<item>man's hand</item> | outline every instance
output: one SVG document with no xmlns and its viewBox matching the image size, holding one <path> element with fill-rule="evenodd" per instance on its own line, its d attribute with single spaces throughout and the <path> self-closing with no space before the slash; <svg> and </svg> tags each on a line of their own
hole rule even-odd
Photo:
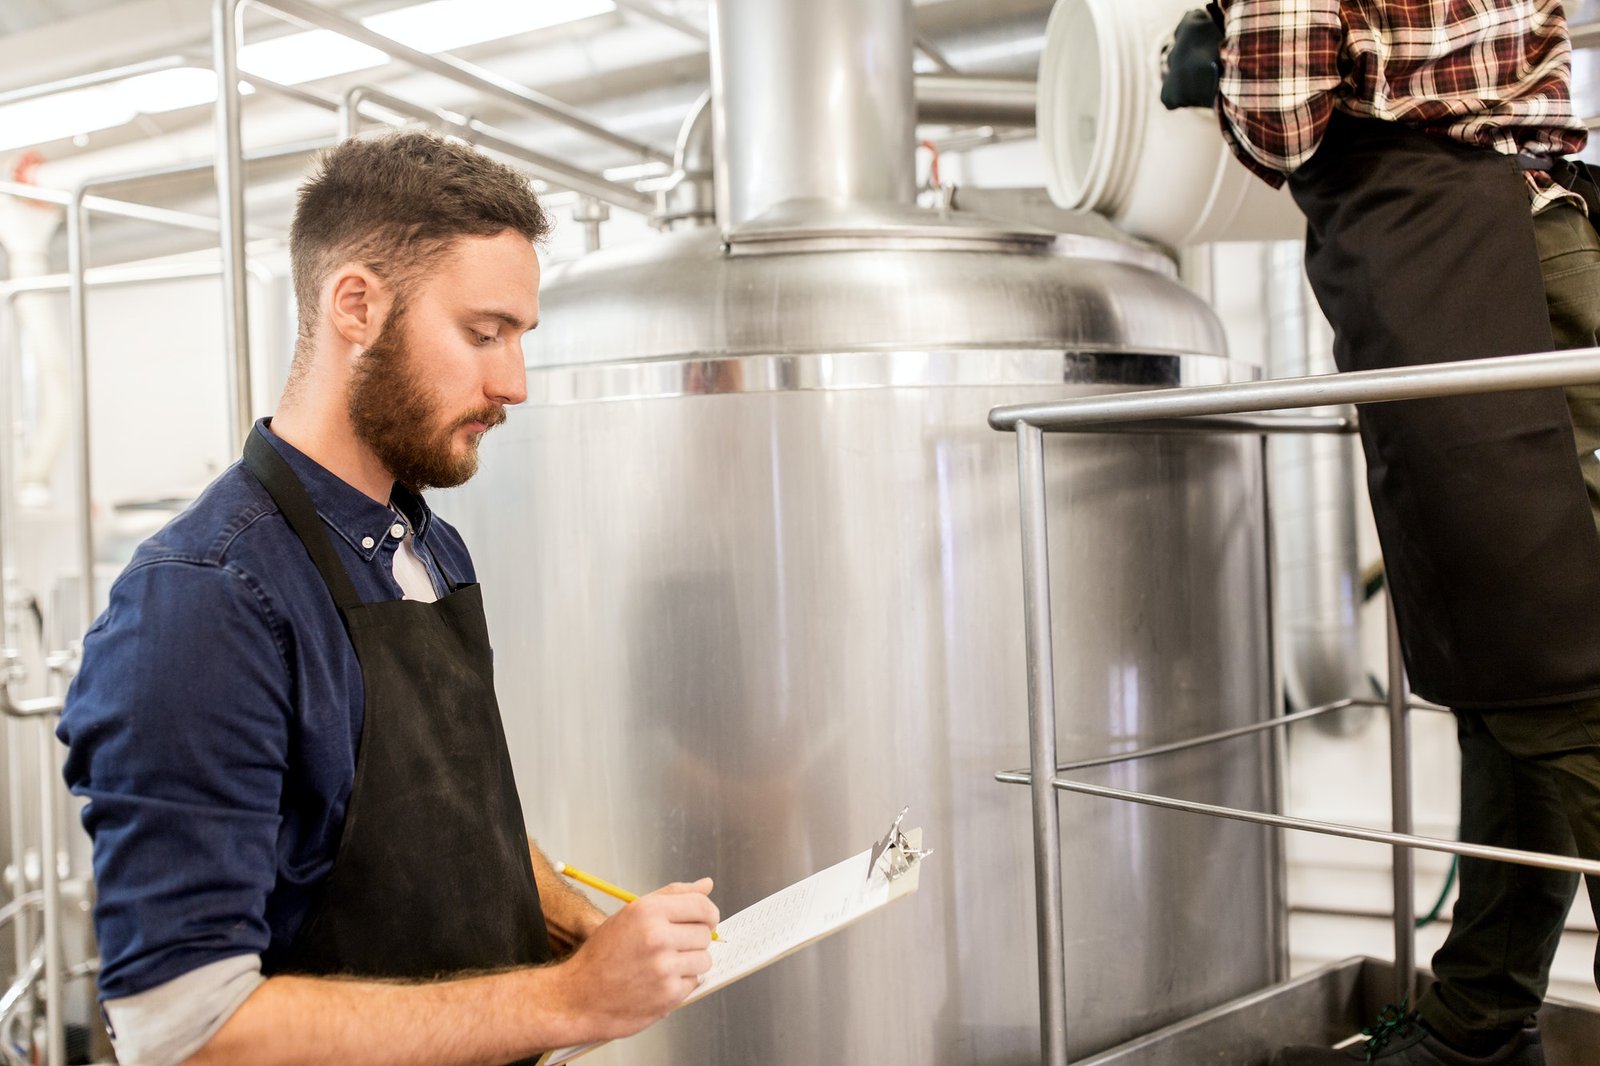
<svg viewBox="0 0 1600 1066">
<path fill-rule="evenodd" d="M 1174 42 L 1165 56 L 1165 70 L 1160 99 L 1168 111 L 1186 107 L 1213 107 L 1219 88 L 1221 68 L 1220 50 L 1224 38 L 1223 17 L 1214 2 L 1203 9 L 1191 10 L 1185 14 L 1176 29 Z"/>
<path fill-rule="evenodd" d="M 607 919 L 559 969 L 568 970 L 565 984 L 579 1009 L 600 1027 L 599 1037 L 611 1039 L 632 1035 L 670 1013 L 698 986 L 700 977 L 711 967 L 710 935 L 720 916 L 709 896 L 713 882 L 706 878 L 691 884 L 675 883 L 635 900 Z"/>
</svg>

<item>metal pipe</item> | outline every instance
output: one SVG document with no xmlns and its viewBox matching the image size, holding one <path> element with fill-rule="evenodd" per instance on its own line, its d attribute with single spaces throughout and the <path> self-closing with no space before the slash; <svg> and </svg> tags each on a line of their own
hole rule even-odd
<svg viewBox="0 0 1600 1066">
<path fill-rule="evenodd" d="M 1392 602 L 1389 597 L 1387 616 L 1388 700 L 1390 739 L 1392 827 L 1397 836 L 1411 836 L 1413 831 L 1409 717 L 1406 683 L 1399 633 Z M 1415 949 L 1414 856 L 1408 848 L 1396 846 L 1393 853 L 1393 875 L 1396 1002 L 1403 1005 L 1412 1004 L 1416 970 Z"/>
<path fill-rule="evenodd" d="M 360 108 L 367 103 L 421 121 L 437 124 L 471 142 L 518 160 L 535 176 L 550 183 L 606 203 L 646 215 L 653 213 L 656 203 L 651 196 L 526 147 L 493 128 L 455 113 L 414 103 L 370 86 L 355 86 L 347 92 L 341 105 L 340 129 L 344 136 L 353 136 L 358 127 Z"/>
<path fill-rule="evenodd" d="M 215 217 L 96 196 L 86 198 L 85 204 L 91 210 L 108 215 L 182 228 L 216 233 L 220 224 Z M 71 191 L 42 188 L 13 182 L 0 181 L 0 193 L 35 202 L 66 206 L 70 205 L 73 197 Z"/>
<path fill-rule="evenodd" d="M 1041 403 L 997 407 L 990 412 L 988 423 L 997 430 L 1011 430 L 1022 421 L 1045 431 L 1101 431 L 1104 425 L 1200 415 L 1222 415 L 1356 403 L 1379 402 L 1565 386 L 1600 382 L 1600 347 L 1298 378 L 1120 394 Z"/>
<path fill-rule="evenodd" d="M 1205 433 L 1251 433 L 1267 435 L 1349 435 L 1358 432 L 1359 423 L 1356 417 L 1337 415 L 1314 415 L 1302 416 L 1275 414 L 1240 414 L 1236 415 L 1198 415 L 1166 419 L 1156 422 L 1144 422 L 1098 426 L 1092 431 L 1096 433 L 1164 434 Z"/>
<path fill-rule="evenodd" d="M 66 230 L 69 285 L 69 345 L 79 429 L 78 477 L 80 520 L 79 562 L 81 569 L 79 630 L 86 632 L 95 616 L 93 509 L 92 494 L 92 421 L 90 415 L 86 294 L 85 277 L 87 246 L 87 210 L 83 204 L 86 186 L 80 184 L 68 209 Z"/>
<path fill-rule="evenodd" d="M 914 198 L 915 98 L 912 85 L 910 0 L 720 0 L 712 6 L 711 74 L 716 135 L 718 222 L 726 231 L 754 218 L 777 204 L 797 198 L 912 203 Z"/>
<path fill-rule="evenodd" d="M 1045 469 L 1042 432 L 1021 423 L 1016 427 L 1022 539 L 1023 586 L 1032 778 L 1032 805 L 1040 1001 L 1042 1063 L 1046 1066 L 1067 1066 L 1065 953 L 1058 798 L 1051 787 L 1057 759 Z"/>
<path fill-rule="evenodd" d="M 1263 527 L 1270 532 L 1263 542 L 1263 563 L 1266 658 L 1268 669 L 1269 723 L 1284 707 L 1284 680 L 1279 657 L 1277 632 L 1280 618 L 1279 576 L 1272 543 L 1274 485 L 1269 460 L 1269 438 L 1263 434 L 1259 442 L 1258 468 L 1262 486 L 1261 515 Z M 1270 977 L 1273 982 L 1287 981 L 1290 973 L 1287 903 L 1288 899 L 1287 846 L 1282 831 L 1268 832 L 1264 857 L 1265 866 L 1264 877 L 1268 900 L 1269 940 L 1272 950 Z M 1262 755 L 1265 772 L 1263 784 L 1264 799 L 1271 813 L 1283 813 L 1287 805 L 1287 760 L 1286 729 L 1265 730 Z"/>
<path fill-rule="evenodd" d="M 219 263 L 158 263 L 137 265 L 127 264 L 116 267 L 89 268 L 85 274 L 87 286 L 94 287 L 139 284 L 169 280 L 181 280 L 217 276 L 222 271 Z M 40 275 L 12 282 L 0 283 L 0 304 L 7 304 L 19 295 L 30 293 L 66 291 L 70 288 L 70 275 L 64 274 Z"/>
<path fill-rule="evenodd" d="M 916 75 L 915 80 L 916 111 L 919 122 L 940 125 L 976 125 L 1028 128 L 1036 127 L 1037 99 L 1036 81 L 1032 80 L 943 73 Z"/>
<path fill-rule="evenodd" d="M 57 765 L 56 743 L 51 718 L 38 722 L 38 766 L 40 775 L 42 895 L 45 994 L 46 1066 L 65 1066 L 65 1021 L 62 1010 L 63 969 L 64 965 L 61 917 L 60 873 L 57 864 L 59 834 L 56 790 L 59 778 L 50 770 Z"/>
<path fill-rule="evenodd" d="M 1327 705 L 1186 739 L 1114 754 L 1087 758 L 1056 765 L 1055 771 L 1058 775 L 1088 769 L 1134 761 L 1157 756 L 1177 753 L 1217 743 L 1263 733 L 1269 734 L 1285 726 L 1348 708 L 1377 702 L 1352 698 Z M 1022 774 L 1023 770 L 1000 771 L 1005 775 Z"/>
<path fill-rule="evenodd" d="M 1179 799 L 1155 794 L 1135 792 L 1058 778 L 1051 782 L 1057 790 L 1129 802 L 1171 810 L 1368 842 L 1452 854 L 1467 857 L 1600 876 L 1600 862 L 1537 852 L 1529 852 L 1422 836 L 1405 835 L 1347 825 L 1270 814 Z M 1031 775 L 1018 773 L 996 774 L 996 780 L 1009 784 L 1031 784 Z"/>
<path fill-rule="evenodd" d="M 936 45 L 926 35 L 916 34 L 913 41 L 914 47 L 936 67 L 939 72 L 946 74 L 954 74 L 958 73 L 957 69 L 940 48 Z"/>
<path fill-rule="evenodd" d="M 174 54 L 141 61 L 121 66 L 0 92 L 0 106 L 8 105 L 69 91 L 94 87 L 152 73 L 158 73 L 191 65 L 190 58 L 180 54 Z"/>
<path fill-rule="evenodd" d="M 217 151 L 214 167 L 220 219 L 219 237 L 223 270 L 223 316 L 225 347 L 229 353 L 230 381 L 235 390 L 231 421 L 237 443 L 241 444 L 251 424 L 252 407 L 250 400 L 251 365 L 246 252 L 246 222 L 244 194 L 244 152 L 242 136 L 242 102 L 238 87 L 238 54 L 243 0 L 215 0 L 213 11 L 213 61 L 219 82 L 214 111 Z"/>
<path fill-rule="evenodd" d="M 648 20 L 675 30 L 703 45 L 708 43 L 710 38 L 709 32 L 684 19 L 680 18 L 661 9 L 649 0 L 612 0 L 616 7 L 632 12 Z"/>
<path fill-rule="evenodd" d="M 410 47 L 367 28 L 363 24 L 305 0 L 216 0 L 217 23 L 225 21 L 236 26 L 235 13 L 247 6 L 271 13 L 304 26 L 329 30 L 354 41 L 374 47 L 393 58 L 508 103 L 524 111 L 554 121 L 649 160 L 671 162 L 666 152 L 607 129 L 576 109 L 542 93 L 445 54 L 431 54 Z M 230 73 L 236 73 L 236 51 L 229 57 L 235 61 Z M 231 34 L 235 46 L 237 42 L 236 28 Z M 219 99 L 237 93 L 219 93 Z"/>
</svg>

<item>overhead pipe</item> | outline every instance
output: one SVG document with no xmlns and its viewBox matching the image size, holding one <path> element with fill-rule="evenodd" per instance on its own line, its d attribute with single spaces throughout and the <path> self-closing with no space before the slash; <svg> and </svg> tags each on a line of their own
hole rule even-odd
<svg viewBox="0 0 1600 1066">
<path fill-rule="evenodd" d="M 412 119 L 433 124 L 465 140 L 518 160 L 533 175 L 551 184 L 617 207 L 647 215 L 655 210 L 655 202 L 652 197 L 633 188 L 573 166 L 514 141 L 504 134 L 476 120 L 444 110 L 416 104 L 371 86 L 355 86 L 345 94 L 340 110 L 340 137 L 350 137 L 358 130 L 361 107 L 368 103 Z"/>
<path fill-rule="evenodd" d="M 239 17 L 247 6 L 309 28 L 329 30 L 348 39 L 375 48 L 396 59 L 505 102 L 518 109 L 555 122 L 649 160 L 670 163 L 670 158 L 661 150 L 608 129 L 580 111 L 549 96 L 487 70 L 446 55 L 420 51 L 370 29 L 361 23 L 308 0 L 215 0 L 214 42 L 220 45 L 216 70 L 234 75 L 232 80 L 224 80 L 224 90 L 236 84 Z M 230 24 L 226 36 L 217 30 L 221 21 Z M 219 99 L 237 92 L 219 92 Z"/>
<path fill-rule="evenodd" d="M 716 151 L 717 219 L 725 231 L 745 223 L 777 204 L 794 199 L 912 204 L 915 193 L 915 100 L 912 82 L 912 33 L 909 0 L 720 0 L 712 5 L 711 73 Z"/>
<path fill-rule="evenodd" d="M 948 74 L 919 74 L 914 77 L 918 120 L 923 123 L 943 125 L 983 125 L 999 127 L 1034 127 L 1036 123 L 1037 99 L 1036 84 L 1033 80 Z"/>
</svg>

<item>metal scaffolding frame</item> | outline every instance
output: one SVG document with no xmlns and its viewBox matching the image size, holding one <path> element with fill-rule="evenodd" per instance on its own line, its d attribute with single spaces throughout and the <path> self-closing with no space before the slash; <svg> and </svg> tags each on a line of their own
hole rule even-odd
<svg viewBox="0 0 1600 1066">
<path fill-rule="evenodd" d="M 1323 376 L 1117 394 L 995 408 L 988 417 L 991 428 L 1015 433 L 1018 461 L 1030 746 L 1030 769 L 1000 771 L 995 779 L 1031 788 L 1039 960 L 1042 1063 L 1067 1066 L 1066 960 L 1064 934 L 1058 792 L 1069 792 L 1274 827 L 1388 844 L 1394 848 L 1395 1000 L 1410 1000 L 1415 980 L 1415 909 L 1412 895 L 1411 850 L 1420 849 L 1600 876 L 1600 862 L 1413 835 L 1411 811 L 1409 713 L 1415 705 L 1408 699 L 1392 608 L 1388 625 L 1389 684 L 1386 701 L 1349 700 L 1231 730 L 1140 750 L 1063 763 L 1058 760 L 1050 590 L 1044 440 L 1045 433 L 1254 433 L 1265 439 L 1275 433 L 1352 432 L 1351 420 L 1272 414 L 1277 411 L 1600 383 L 1600 347 Z M 1269 793 L 1281 808 L 1281 729 L 1291 723 L 1354 705 L 1387 706 L 1390 719 L 1391 832 L 1196 802 L 1158 794 L 1108 788 L 1063 776 L 1079 770 L 1195 748 L 1263 732 L 1273 738 L 1275 757 L 1268 763 Z M 1272 597 L 1268 547 L 1268 600 Z"/>
</svg>

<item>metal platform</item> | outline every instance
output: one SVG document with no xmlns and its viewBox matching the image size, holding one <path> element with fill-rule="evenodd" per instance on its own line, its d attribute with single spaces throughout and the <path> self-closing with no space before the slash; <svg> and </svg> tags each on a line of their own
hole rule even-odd
<svg viewBox="0 0 1600 1066">
<path fill-rule="evenodd" d="M 1275 1050 L 1290 1044 L 1334 1045 L 1360 1032 L 1391 1000 L 1396 981 L 1389 962 L 1356 956 L 1242 998 L 1082 1061 L 1082 1066 L 1267 1066 Z M 1600 1061 L 1600 1011 L 1558 1000 L 1548 1000 L 1539 1016 L 1548 1066 L 1596 1066 Z M 1420 974 L 1424 988 L 1429 975 Z"/>
</svg>

